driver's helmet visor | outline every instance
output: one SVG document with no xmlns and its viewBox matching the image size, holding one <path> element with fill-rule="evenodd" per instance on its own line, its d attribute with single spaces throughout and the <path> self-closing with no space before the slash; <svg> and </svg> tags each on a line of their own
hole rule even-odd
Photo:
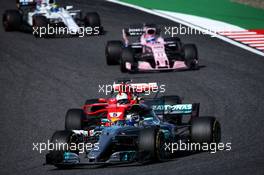
<svg viewBox="0 0 264 175">
<path fill-rule="evenodd" d="M 156 33 L 156 29 L 154 28 L 149 28 L 146 30 L 146 34 L 149 35 L 155 35 Z"/>
</svg>

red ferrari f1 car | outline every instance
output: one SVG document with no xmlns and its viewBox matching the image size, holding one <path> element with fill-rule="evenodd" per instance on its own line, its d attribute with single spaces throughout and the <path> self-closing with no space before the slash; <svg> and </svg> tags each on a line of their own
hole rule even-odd
<svg viewBox="0 0 264 175">
<path fill-rule="evenodd" d="M 151 91 L 154 89 L 158 89 L 157 83 L 130 83 L 126 81 L 118 84 L 113 84 L 113 90 L 112 97 L 108 98 L 90 99 L 86 100 L 85 104 L 82 109 L 71 109 L 67 111 L 65 122 L 65 130 L 77 130 L 86 128 L 92 128 L 96 126 L 109 126 L 117 121 L 125 120 L 126 111 L 131 110 L 132 106 L 142 103 L 143 99 L 140 95 L 144 94 L 147 91 Z M 100 120 L 104 118 L 106 120 Z"/>
</svg>

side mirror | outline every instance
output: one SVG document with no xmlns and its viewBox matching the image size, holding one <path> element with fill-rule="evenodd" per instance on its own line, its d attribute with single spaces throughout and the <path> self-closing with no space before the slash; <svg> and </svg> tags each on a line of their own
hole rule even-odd
<svg viewBox="0 0 264 175">
<path fill-rule="evenodd" d="M 66 10 L 74 9 L 73 8 L 73 6 L 66 6 Z"/>
</svg>

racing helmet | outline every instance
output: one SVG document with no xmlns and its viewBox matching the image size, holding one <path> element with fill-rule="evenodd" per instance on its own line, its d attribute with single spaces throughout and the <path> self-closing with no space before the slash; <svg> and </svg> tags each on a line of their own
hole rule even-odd
<svg viewBox="0 0 264 175">
<path fill-rule="evenodd" d="M 122 104 L 127 104 L 128 102 L 128 97 L 126 93 L 118 93 L 116 97 L 117 103 Z"/>
<path fill-rule="evenodd" d="M 58 12 L 59 10 L 59 8 L 55 0 L 49 0 L 49 2 L 51 6 L 51 12 Z"/>
<path fill-rule="evenodd" d="M 126 124 L 130 126 L 134 126 L 139 123 L 140 119 L 140 117 L 138 113 L 130 113 L 132 114 L 127 114 L 126 117 Z"/>
<path fill-rule="evenodd" d="M 155 42 L 156 38 L 156 29 L 154 28 L 146 28 L 145 33 L 146 42 Z"/>
</svg>

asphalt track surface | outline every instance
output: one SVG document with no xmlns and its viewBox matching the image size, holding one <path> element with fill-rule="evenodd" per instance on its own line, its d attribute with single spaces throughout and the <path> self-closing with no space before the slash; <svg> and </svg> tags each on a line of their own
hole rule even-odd
<svg viewBox="0 0 264 175">
<path fill-rule="evenodd" d="M 82 38 L 36 39 L 32 35 L 18 32 L 7 33 L 0 27 L 0 124 L 1 155 L 0 174 L 84 174 L 127 174 L 179 174 L 183 175 L 198 174 L 204 175 L 208 174 L 247 174 L 264 175 L 264 147 L 263 143 L 264 105 L 264 58 L 214 38 L 207 36 L 190 35 L 181 37 L 184 42 L 195 43 L 198 47 L 200 58 L 200 64 L 205 67 L 198 71 L 127 75 L 120 73 L 119 68 L 106 66 L 104 54 L 105 43 L 112 39 L 121 39 L 121 29 L 131 24 L 148 21 L 164 25 L 179 25 L 165 19 L 144 13 L 136 10 L 102 1 L 94 1 L 77 0 L 63 2 L 71 4 L 86 11 L 96 11 L 100 14 L 103 25 L 107 31 L 106 35 Z M 32 151 L 32 142 L 46 142 L 55 130 L 64 129 L 64 116 L 67 108 L 80 107 L 87 98 L 103 96 L 103 94 L 98 94 L 98 85 L 112 83 L 114 78 L 123 77 L 140 77 L 146 81 L 157 81 L 166 85 L 166 94 L 178 94 L 184 97 L 186 102 L 201 102 L 201 115 L 215 115 L 222 124 L 222 142 L 232 142 L 232 150 L 217 152 L 216 154 L 204 153 L 181 157 L 169 162 L 138 166 L 112 167 L 91 169 L 58 170 L 51 166 L 43 166 L 45 153 L 40 154 L 36 151 Z M 0 9 L 1 15 L 5 9 L 15 8 L 15 3 L 1 0 Z"/>
</svg>

